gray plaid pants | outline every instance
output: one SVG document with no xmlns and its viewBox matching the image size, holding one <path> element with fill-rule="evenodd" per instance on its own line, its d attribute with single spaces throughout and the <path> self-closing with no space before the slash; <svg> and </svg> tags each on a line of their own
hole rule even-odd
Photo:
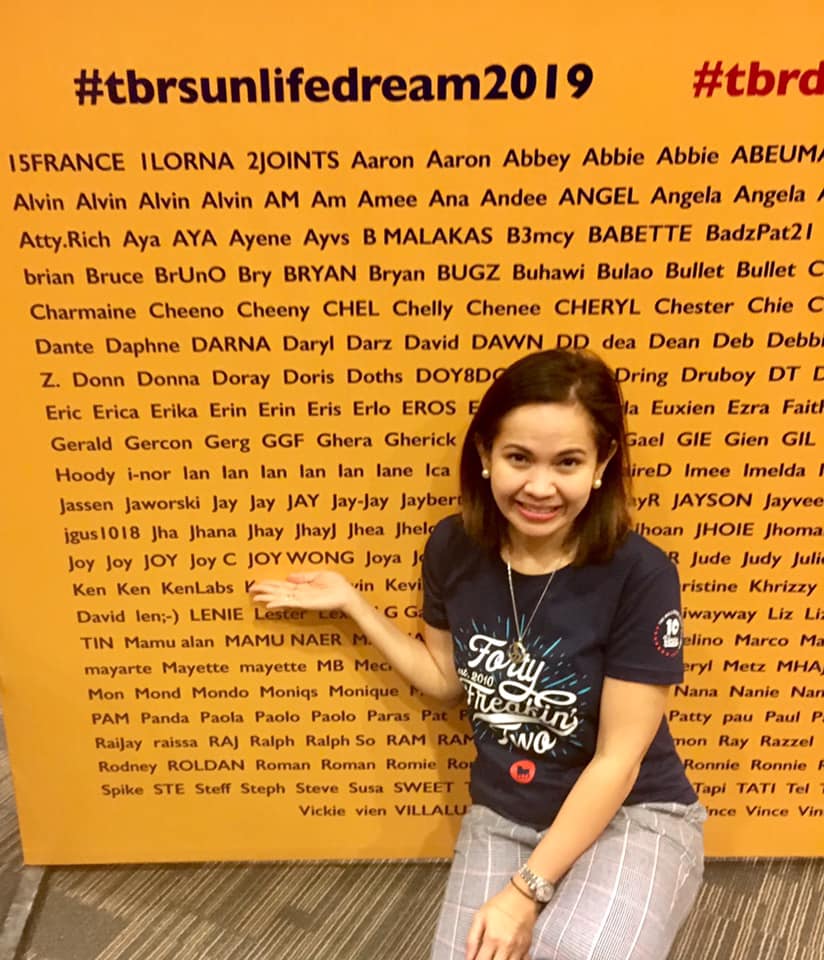
<svg viewBox="0 0 824 960">
<path fill-rule="evenodd" d="M 675 936 L 697 897 L 703 874 L 703 822 L 707 814 L 701 804 L 648 803 L 621 807 L 598 840 L 577 860 L 559 884 L 552 900 L 537 918 L 530 956 L 532 960 L 665 960 Z M 465 817 L 457 841 L 432 953 L 432 960 L 464 960 L 465 942 L 475 911 L 503 887 L 526 860 L 544 833 L 512 822 L 483 806 L 473 806 Z"/>
</svg>

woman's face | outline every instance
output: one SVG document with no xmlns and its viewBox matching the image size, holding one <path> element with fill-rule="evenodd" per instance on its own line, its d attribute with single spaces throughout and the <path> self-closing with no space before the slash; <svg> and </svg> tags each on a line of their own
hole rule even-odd
<svg viewBox="0 0 824 960">
<path fill-rule="evenodd" d="M 595 481 L 601 477 L 609 458 L 599 463 L 591 418 L 583 407 L 575 403 L 538 403 L 513 408 L 501 421 L 490 450 L 478 449 L 482 462 L 490 474 L 491 492 L 497 506 L 507 523 L 510 546 L 538 546 L 537 539 L 542 547 L 555 546 L 560 551 L 577 518 L 590 499 Z"/>
</svg>

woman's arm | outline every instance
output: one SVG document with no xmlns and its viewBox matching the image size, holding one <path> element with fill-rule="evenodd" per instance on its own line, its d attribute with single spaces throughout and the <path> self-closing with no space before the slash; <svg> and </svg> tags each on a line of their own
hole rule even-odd
<svg viewBox="0 0 824 960">
<path fill-rule="evenodd" d="M 556 883 L 585 850 L 594 843 L 623 803 L 636 781 L 641 762 L 657 732 L 665 711 L 669 687 L 623 681 L 606 677 L 603 682 L 597 743 L 595 754 L 568 795 L 553 823 L 529 859 L 528 866 L 541 877 Z"/>
<path fill-rule="evenodd" d="M 577 859 L 596 841 L 625 800 L 637 778 L 641 762 L 660 725 L 666 704 L 669 687 L 623 681 L 606 677 L 603 684 L 596 751 L 565 800 L 554 821 L 527 861 L 528 868 L 550 882 L 558 882 Z M 497 949 L 509 950 L 512 960 L 527 957 L 532 929 L 539 910 L 510 883 L 501 892 L 487 902 L 476 914 L 467 943 L 467 960 L 485 960 L 494 956 Z"/>
<path fill-rule="evenodd" d="M 286 580 L 263 580 L 254 584 L 250 591 L 253 600 L 262 603 L 267 609 L 292 608 L 315 610 L 339 610 L 351 618 L 397 672 L 426 695 L 449 704 L 458 703 L 463 695 L 463 688 L 454 666 L 452 637 L 449 631 L 424 624 L 424 643 L 407 635 L 367 601 L 341 574 L 329 571 L 291 573 Z"/>
</svg>

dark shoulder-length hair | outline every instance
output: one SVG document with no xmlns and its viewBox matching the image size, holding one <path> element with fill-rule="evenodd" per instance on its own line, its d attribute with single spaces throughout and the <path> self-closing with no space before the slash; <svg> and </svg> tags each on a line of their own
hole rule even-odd
<svg viewBox="0 0 824 960">
<path fill-rule="evenodd" d="M 488 480 L 483 479 L 478 444 L 486 451 L 491 450 L 502 420 L 511 410 L 524 405 L 547 403 L 578 404 L 586 410 L 592 422 L 598 462 L 602 462 L 614 451 L 603 474 L 601 488 L 592 491 L 589 501 L 577 518 L 568 538 L 577 544 L 574 564 L 606 562 L 629 531 L 630 475 L 623 401 L 620 388 L 611 369 L 592 351 L 554 349 L 527 355 L 509 366 L 487 390 L 470 424 L 463 444 L 460 465 L 463 525 L 470 536 L 492 552 L 498 551 L 506 538 L 507 524 L 494 501 Z"/>
</svg>

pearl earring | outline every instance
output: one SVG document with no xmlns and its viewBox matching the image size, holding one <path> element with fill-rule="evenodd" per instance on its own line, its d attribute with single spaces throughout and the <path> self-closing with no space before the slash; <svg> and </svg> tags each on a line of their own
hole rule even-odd
<svg viewBox="0 0 824 960">
<path fill-rule="evenodd" d="M 482 478 L 486 480 L 490 479 L 490 473 L 488 469 L 487 468 L 483 468 L 481 474 Z"/>
<path fill-rule="evenodd" d="M 593 488 L 597 490 L 601 488 L 602 484 L 602 480 L 600 478 L 596 478 L 593 483 Z"/>
</svg>

